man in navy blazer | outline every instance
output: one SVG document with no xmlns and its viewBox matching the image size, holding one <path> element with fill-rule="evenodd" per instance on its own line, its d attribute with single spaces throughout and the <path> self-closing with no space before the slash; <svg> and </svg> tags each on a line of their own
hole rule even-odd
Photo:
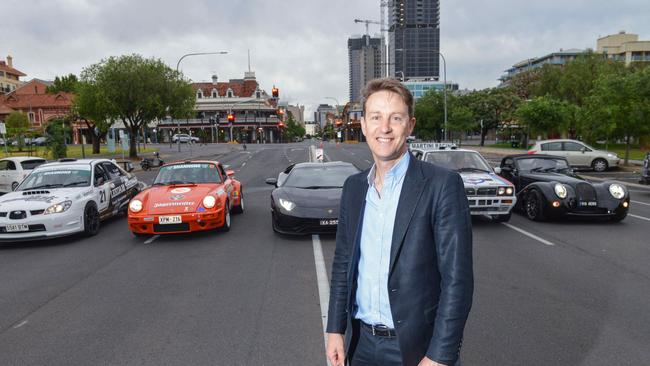
<svg viewBox="0 0 650 366">
<path fill-rule="evenodd" d="M 333 366 L 343 366 L 348 362 L 353 366 L 388 365 L 420 366 L 435 365 L 458 365 L 464 327 L 472 304 L 473 280 L 471 218 L 462 180 L 458 173 L 410 157 L 406 141 L 415 126 L 412 94 L 396 79 L 373 79 L 363 90 L 364 115 L 361 126 L 374 160 L 373 168 L 349 178 L 343 188 L 332 271 L 327 334 L 327 356 Z"/>
</svg>

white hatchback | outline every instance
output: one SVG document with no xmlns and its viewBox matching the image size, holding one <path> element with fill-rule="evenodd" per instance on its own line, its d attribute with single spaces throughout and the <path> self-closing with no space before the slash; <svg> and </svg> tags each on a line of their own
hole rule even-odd
<svg viewBox="0 0 650 366">
<path fill-rule="evenodd" d="M 10 157 L 8 158 L 0 159 L 0 193 L 6 193 L 15 190 L 22 180 L 30 174 L 33 169 L 47 162 L 46 160 L 41 158 L 27 157 Z"/>
<path fill-rule="evenodd" d="M 614 153 L 596 149 L 580 141 L 567 139 L 554 139 L 552 140 L 545 140 L 539 141 L 527 152 L 530 154 L 538 153 L 564 157 L 566 158 L 571 166 L 577 168 L 590 168 L 598 172 L 603 172 L 609 168 L 617 166 L 620 162 L 620 158 Z"/>
</svg>

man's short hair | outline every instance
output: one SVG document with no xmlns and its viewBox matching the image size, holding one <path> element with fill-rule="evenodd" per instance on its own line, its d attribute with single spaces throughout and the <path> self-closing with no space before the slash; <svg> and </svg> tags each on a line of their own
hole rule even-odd
<svg viewBox="0 0 650 366">
<path fill-rule="evenodd" d="M 400 96 L 405 104 L 408 106 L 408 112 L 409 118 L 413 118 L 414 100 L 412 93 L 398 80 L 393 78 L 380 78 L 378 79 L 373 79 L 366 84 L 362 91 L 362 104 L 364 117 L 366 114 L 366 103 L 369 97 L 373 94 L 382 91 L 387 91 L 392 92 Z"/>
</svg>

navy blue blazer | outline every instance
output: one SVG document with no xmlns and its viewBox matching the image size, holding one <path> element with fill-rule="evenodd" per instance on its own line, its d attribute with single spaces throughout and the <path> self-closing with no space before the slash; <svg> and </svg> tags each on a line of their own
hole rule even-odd
<svg viewBox="0 0 650 366">
<path fill-rule="evenodd" d="M 453 365 L 459 357 L 464 327 L 472 304 L 473 286 L 472 243 L 471 218 L 462 180 L 458 173 L 411 158 L 403 184 L 397 211 L 392 239 L 388 285 L 389 301 L 403 360 L 403 366 L 417 365 L 425 355 L 436 362 Z M 343 187 L 336 241 L 336 248 L 332 269 L 327 333 L 346 333 L 345 344 L 349 356 L 354 349 L 358 335 L 358 328 L 353 320 L 356 292 L 362 222 L 368 185 L 368 170 L 348 178 Z"/>
</svg>

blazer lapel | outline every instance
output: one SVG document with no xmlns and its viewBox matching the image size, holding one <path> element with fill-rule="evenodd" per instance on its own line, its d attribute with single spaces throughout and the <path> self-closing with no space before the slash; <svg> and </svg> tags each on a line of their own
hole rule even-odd
<svg viewBox="0 0 650 366">
<path fill-rule="evenodd" d="M 419 200 L 424 188 L 424 181 L 420 169 L 420 162 L 411 156 L 410 161 L 403 184 L 397 209 L 396 214 L 391 245 L 389 275 L 392 271 L 398 254 L 401 248 L 407 230 Z"/>
<path fill-rule="evenodd" d="M 350 224 L 354 225 L 352 253 L 351 259 L 348 264 L 348 274 L 355 276 L 356 272 L 360 248 L 360 241 L 363 223 L 363 217 L 365 210 L 365 201 L 368 188 L 367 179 L 366 181 L 367 171 L 365 173 L 357 184 L 357 189 L 354 190 L 357 192 L 354 203 L 348 206 L 350 209 Z"/>
</svg>

